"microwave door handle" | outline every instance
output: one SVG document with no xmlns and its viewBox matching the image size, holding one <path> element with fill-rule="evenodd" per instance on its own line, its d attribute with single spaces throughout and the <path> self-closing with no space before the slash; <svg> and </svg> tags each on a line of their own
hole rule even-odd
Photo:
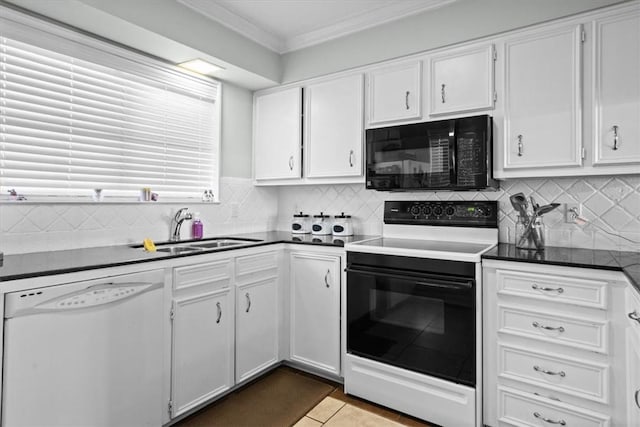
<svg viewBox="0 0 640 427">
<path fill-rule="evenodd" d="M 457 135 L 457 131 L 455 121 L 451 124 L 449 136 L 450 164 L 450 186 L 457 186 L 457 162 L 456 155 Z"/>
<path fill-rule="evenodd" d="M 456 290 L 469 290 L 473 285 L 473 280 L 464 280 L 460 281 L 456 280 L 448 280 L 440 278 L 436 278 L 426 275 L 422 276 L 397 274 L 385 272 L 373 271 L 348 267 L 347 267 L 345 272 L 390 278 L 407 281 L 412 281 L 421 286 L 443 289 Z"/>
</svg>

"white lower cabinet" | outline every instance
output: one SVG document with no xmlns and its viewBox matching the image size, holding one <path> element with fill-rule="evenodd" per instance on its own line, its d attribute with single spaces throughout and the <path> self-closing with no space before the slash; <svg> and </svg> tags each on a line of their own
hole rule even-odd
<svg viewBox="0 0 640 427">
<path fill-rule="evenodd" d="M 576 426 L 624 426 L 639 425 L 628 420 L 626 413 L 634 396 L 630 390 L 634 387 L 640 388 L 640 381 L 625 387 L 630 369 L 625 367 L 625 362 L 634 352 L 628 347 L 625 355 L 624 321 L 621 310 L 614 307 L 624 306 L 626 281 L 622 273 L 609 271 L 502 261 L 483 260 L 483 423 L 488 426 L 545 426 L 549 425 Z"/>
<path fill-rule="evenodd" d="M 291 252 L 290 257 L 290 357 L 292 361 L 306 365 L 310 367 L 336 376 L 340 375 L 340 288 L 341 278 L 340 269 L 341 261 L 340 256 L 316 253 L 302 252 Z"/>
<path fill-rule="evenodd" d="M 233 289 L 228 287 L 187 297 L 174 299 L 173 311 L 172 356 L 172 388 L 171 409 L 173 418 L 207 401 L 234 386 L 233 371 L 233 330 L 234 326 L 233 303 Z"/>
<path fill-rule="evenodd" d="M 276 251 L 265 252 L 236 258 L 236 320 L 235 377 L 237 383 L 247 380 L 271 366 L 279 362 L 278 334 L 280 306 L 279 299 L 278 258 Z"/>
</svg>

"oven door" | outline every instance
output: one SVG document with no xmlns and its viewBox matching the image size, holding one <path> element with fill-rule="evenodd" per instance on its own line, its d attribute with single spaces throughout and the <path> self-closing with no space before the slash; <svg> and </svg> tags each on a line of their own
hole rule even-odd
<svg viewBox="0 0 640 427">
<path fill-rule="evenodd" d="M 469 278 L 351 264 L 347 269 L 347 351 L 352 354 L 384 363 L 466 385 L 475 386 L 476 351 L 475 300 L 475 279 Z"/>
</svg>

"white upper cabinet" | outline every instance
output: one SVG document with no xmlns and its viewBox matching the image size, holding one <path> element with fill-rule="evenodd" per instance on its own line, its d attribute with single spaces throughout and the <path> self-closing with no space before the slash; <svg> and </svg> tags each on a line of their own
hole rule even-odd
<svg viewBox="0 0 640 427">
<path fill-rule="evenodd" d="M 594 81 L 594 165 L 608 165 L 640 162 L 640 7 L 622 14 L 594 21 L 594 50 L 593 59 Z"/>
<path fill-rule="evenodd" d="M 582 164 L 581 121 L 582 102 L 581 89 L 582 25 L 553 27 L 506 39 L 504 47 L 504 131 L 503 144 L 505 169 L 530 168 L 538 169 L 577 166 Z"/>
<path fill-rule="evenodd" d="M 326 178 L 362 176 L 363 169 L 363 74 L 356 74 L 312 84 L 305 87 L 304 143 L 305 173 L 305 178 Z"/>
<path fill-rule="evenodd" d="M 436 115 L 488 109 L 493 108 L 494 100 L 494 46 L 490 44 L 471 48 L 449 50 L 431 57 L 429 96 L 430 100 L 430 115 Z"/>
<path fill-rule="evenodd" d="M 368 73 L 368 125 L 372 125 L 421 118 L 421 61 L 412 62 L 374 70 Z"/>
<path fill-rule="evenodd" d="M 254 99 L 254 178 L 258 181 L 263 180 L 286 179 L 301 179 L 301 143 L 302 131 L 301 126 L 302 98 L 300 86 L 288 89 L 268 94 L 256 95 Z"/>
</svg>

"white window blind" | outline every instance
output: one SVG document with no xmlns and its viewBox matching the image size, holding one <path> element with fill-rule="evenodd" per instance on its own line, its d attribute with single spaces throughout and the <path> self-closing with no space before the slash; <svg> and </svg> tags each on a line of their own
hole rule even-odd
<svg viewBox="0 0 640 427">
<path fill-rule="evenodd" d="M 217 199 L 218 192 L 219 120 L 218 83 L 178 72 L 163 64 L 113 46 L 104 51 L 95 45 L 107 45 L 84 36 L 74 35 L 74 40 L 4 19 L 0 36 L 0 190 L 4 195 L 12 188 L 25 195 L 62 196 L 90 195 L 96 189 L 102 189 L 105 196 L 137 197 L 142 187 L 149 187 L 162 198 L 201 197 L 204 190 L 212 189 Z"/>
</svg>

